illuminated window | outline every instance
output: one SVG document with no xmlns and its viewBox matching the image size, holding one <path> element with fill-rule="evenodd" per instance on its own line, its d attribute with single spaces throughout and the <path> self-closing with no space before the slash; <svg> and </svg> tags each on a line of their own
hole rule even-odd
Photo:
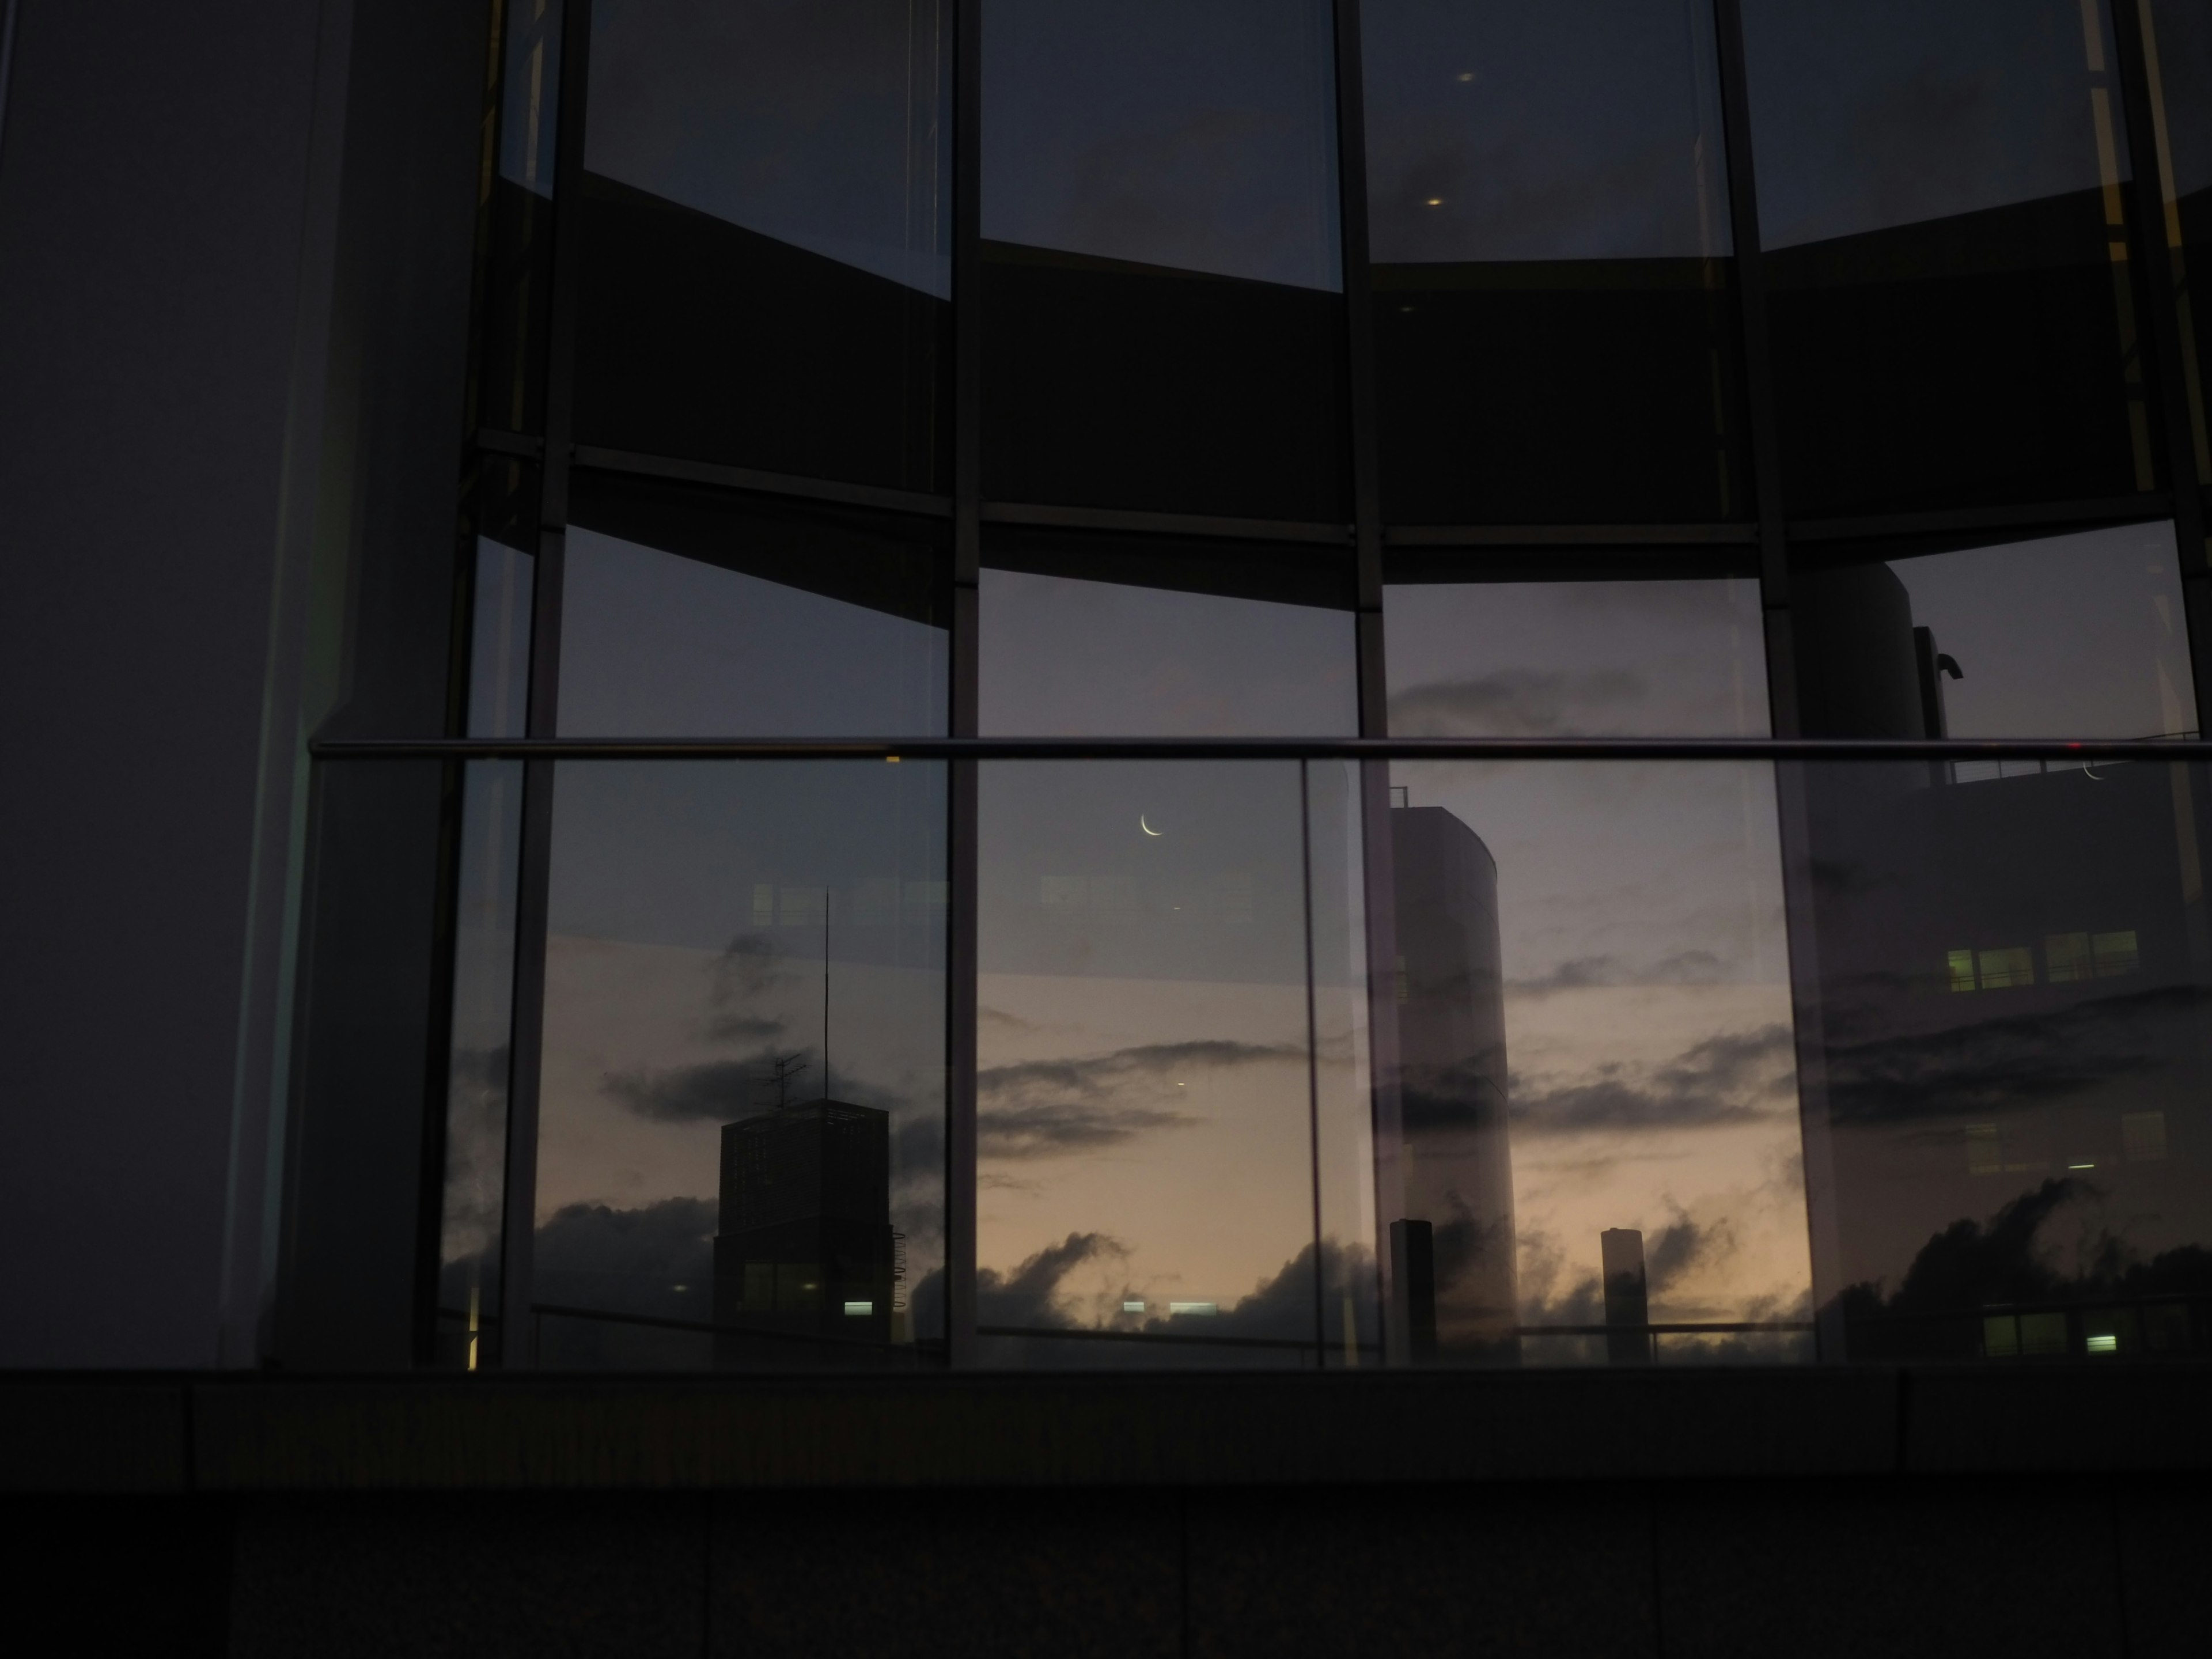
<svg viewBox="0 0 2212 1659">
<path fill-rule="evenodd" d="M 2140 965 L 2137 936 L 2134 930 L 2095 934 L 2093 942 L 2095 971 L 2100 979 L 2127 975 L 2138 971 Z"/>
<path fill-rule="evenodd" d="M 756 884 L 753 889 L 752 905 L 752 922 L 754 927 L 763 928 L 772 927 L 775 920 L 775 889 L 772 884 Z"/>
<path fill-rule="evenodd" d="M 1955 950 L 1948 953 L 1949 988 L 1954 992 L 1971 992 L 1976 988 L 1974 954 L 1971 950 Z"/>
<path fill-rule="evenodd" d="M 2155 1161 L 2166 1157 L 2166 1130 L 2163 1112 L 2154 1112 L 2123 1114 L 2121 1121 L 2123 1150 L 2129 1161 Z"/>
<path fill-rule="evenodd" d="M 1122 1311 L 1126 1313 L 1142 1313 L 1146 1311 L 1146 1304 L 1143 1300 L 1124 1300 L 1121 1304 Z"/>
<path fill-rule="evenodd" d="M 2064 1354 L 2068 1350 L 2066 1316 L 2062 1311 L 2023 1315 L 2019 1320 L 2021 1352 L 2030 1355 Z"/>
<path fill-rule="evenodd" d="M 843 1313 L 848 1316 L 872 1316 L 873 1310 L 872 1300 L 847 1300 L 842 1303 Z"/>
<path fill-rule="evenodd" d="M 1979 985 L 1984 990 L 2028 987 L 2035 983 L 2032 949 L 2024 946 L 1984 951 L 1978 952 Z"/>
<path fill-rule="evenodd" d="M 1215 1315 L 1218 1310 L 1217 1304 L 1211 1302 L 1171 1302 L 1168 1304 L 1170 1316 L 1185 1315 L 1207 1316 Z"/>
<path fill-rule="evenodd" d="M 1990 1358 L 2016 1357 L 2020 1351 L 2018 1322 L 2013 1315 L 1988 1316 L 1984 1321 L 1984 1349 L 1985 1356 Z"/>
<path fill-rule="evenodd" d="M 2090 1353 L 2113 1352 L 2118 1352 L 2118 1343 L 2117 1335 L 2109 1334 L 2090 1335 L 2086 1340 L 2087 1349 Z"/>
<path fill-rule="evenodd" d="M 2086 932 L 2048 936 L 2045 945 L 2047 981 L 2053 984 L 2087 981 L 2093 976 L 2090 937 Z"/>
</svg>

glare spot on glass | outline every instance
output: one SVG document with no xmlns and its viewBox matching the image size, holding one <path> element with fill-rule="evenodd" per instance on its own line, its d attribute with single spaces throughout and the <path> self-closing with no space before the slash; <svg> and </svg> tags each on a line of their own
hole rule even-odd
<svg viewBox="0 0 2212 1659">
<path fill-rule="evenodd" d="M 1142 1300 L 1124 1300 L 1121 1304 L 1122 1312 L 1143 1314 L 1146 1309 L 1146 1303 Z"/>
<path fill-rule="evenodd" d="M 1170 1316 L 1182 1315 L 1210 1316 L 1218 1313 L 1218 1305 L 1212 1302 L 1171 1302 L 1168 1304 Z"/>
</svg>

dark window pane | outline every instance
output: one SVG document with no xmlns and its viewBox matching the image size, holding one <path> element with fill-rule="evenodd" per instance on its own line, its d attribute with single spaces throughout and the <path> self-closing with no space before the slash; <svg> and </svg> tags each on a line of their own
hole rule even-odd
<svg viewBox="0 0 2212 1659">
<path fill-rule="evenodd" d="M 1589 0 L 1567 6 L 1449 5 L 1440 0 L 1371 0 L 1363 7 L 1370 216 L 1386 514 L 1397 522 L 1714 521 L 1751 513 L 1737 386 L 1729 224 L 1710 6 L 1697 0 Z"/>
<path fill-rule="evenodd" d="M 483 298 L 475 423 L 493 429 L 538 432 L 544 421 L 544 382 L 550 276 L 553 174 L 556 146 L 562 7 L 560 0 L 525 0 L 505 9 L 497 127 L 497 166 L 483 179 Z"/>
<path fill-rule="evenodd" d="M 556 797 L 530 1341 L 540 1364 L 585 1368 L 911 1368 L 943 1335 L 945 769 L 933 763 L 565 763 Z"/>
<path fill-rule="evenodd" d="M 992 498 L 1291 520 L 1345 519 L 1342 328 L 1329 8 L 1317 0 L 1264 4 L 1256 0 L 1152 0 L 1108 9 L 990 0 L 984 37 L 985 492 Z"/>
<path fill-rule="evenodd" d="M 575 429 L 581 442 L 927 491 L 943 489 L 947 434 L 941 410 L 950 324 L 946 23 L 938 5 L 857 0 L 795 7 L 769 0 L 601 0 L 593 9 Z"/>
<path fill-rule="evenodd" d="M 1819 978 L 1798 991 L 1814 1065 L 1805 1071 L 1809 1169 L 1828 1172 L 1813 1183 L 1814 1264 L 1825 1355 L 1857 1359 L 2115 1360 L 2203 1351 L 2212 1331 L 2206 1122 L 2207 977 L 2202 877 L 2208 797 L 2201 768 L 2106 762 L 2093 767 L 1951 780 L 1911 763 L 1804 768 L 1808 842 L 1791 885 Z"/>
<path fill-rule="evenodd" d="M 672 490 L 601 476 L 581 478 L 567 543 L 558 726 L 563 736 L 883 736 L 942 734 L 948 709 L 945 563 L 932 528 L 835 513 L 739 507 L 708 492 Z"/>
<path fill-rule="evenodd" d="M 2208 333 L 2204 308 L 2212 297 L 2212 13 L 2193 0 L 2151 0 L 2138 9 L 2146 34 L 2153 117 L 2160 145 L 2165 223 L 2145 240 L 2165 250 L 2163 262 L 2154 261 L 2153 279 L 2172 282 L 2179 305 L 2189 408 L 2198 483 L 2212 486 L 2212 445 L 2209 445 L 2204 386 L 2212 377 L 2212 333 Z"/>
<path fill-rule="evenodd" d="M 1967 0 L 1936 8 L 1905 0 L 1747 0 L 1743 9 L 1788 507 L 1793 517 L 2123 495 L 2156 485 L 2121 189 L 2129 166 L 2112 44 L 2101 9 L 2077 0 Z"/>
<path fill-rule="evenodd" d="M 2138 738 L 2192 735 L 2198 723 L 2172 526 L 2156 522 L 1901 559 L 1804 569 L 1792 579 L 1802 715 L 1808 735 L 1881 738 Z M 1998 763 L 1954 763 L 1960 781 L 1998 774 Z M 2007 763 L 2038 773 L 2057 763 Z"/>
<path fill-rule="evenodd" d="M 1352 735 L 1358 732 L 1356 641 L 1348 559 L 1344 554 L 1225 544 L 1126 544 L 1103 538 L 1037 536 L 996 543 L 983 572 L 980 603 L 980 729 L 985 736 Z"/>
<path fill-rule="evenodd" d="M 1277 763 L 987 764 L 980 780 L 978 1315 L 990 1364 L 1036 1366 L 1302 1366 L 1376 1363 L 1365 1019 L 1356 905 L 1357 787 L 1352 768 Z"/>
</svg>

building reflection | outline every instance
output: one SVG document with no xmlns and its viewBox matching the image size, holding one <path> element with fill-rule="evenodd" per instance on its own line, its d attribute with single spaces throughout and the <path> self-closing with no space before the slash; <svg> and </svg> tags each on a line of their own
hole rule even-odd
<svg viewBox="0 0 2212 1659">
<path fill-rule="evenodd" d="M 820 1364 L 822 1345 L 887 1344 L 893 1340 L 898 1242 L 890 1221 L 890 1115 L 887 1111 L 823 1097 L 779 1106 L 722 1126 L 720 1139 L 719 1230 L 714 1243 L 717 1363 L 761 1363 L 773 1349 L 791 1348 L 798 1364 Z"/>
<path fill-rule="evenodd" d="M 1496 862 L 1482 840 L 1455 814 L 1441 807 L 1408 805 L 1391 811 L 1397 939 L 1397 1001 L 1404 1218 L 1391 1227 L 1393 1330 L 1404 1334 L 1407 1359 L 1510 1360 L 1517 1358 L 1514 1219 Z"/>
<path fill-rule="evenodd" d="M 1805 850 L 1792 898 L 1796 927 L 1809 925 L 1817 981 L 1799 987 L 1808 1133 L 1826 1139 L 1828 1192 L 1814 1180 L 1814 1269 L 1824 1352 L 1866 1359 L 2181 1352 L 2204 1346 L 2212 1267 L 2205 1237 L 2208 948 L 2203 881 L 2203 775 L 2190 765 L 1887 762 L 1804 769 Z M 1801 635 L 1810 735 L 1917 738 L 1942 734 L 1943 659 L 1891 570 L 1878 564 L 1810 577 Z"/>
</svg>

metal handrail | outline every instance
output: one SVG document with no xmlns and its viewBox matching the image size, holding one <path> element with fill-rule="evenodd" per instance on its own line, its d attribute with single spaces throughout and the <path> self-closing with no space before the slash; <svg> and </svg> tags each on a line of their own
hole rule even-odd
<svg viewBox="0 0 2212 1659">
<path fill-rule="evenodd" d="M 1899 739 L 1713 738 L 320 738 L 309 743 L 310 756 L 322 761 L 412 760 L 684 760 L 806 759 L 869 761 L 1206 759 L 1403 761 L 1811 761 L 1963 760 L 2212 761 L 2212 741 L 2203 738 L 2106 739 Z"/>
</svg>

